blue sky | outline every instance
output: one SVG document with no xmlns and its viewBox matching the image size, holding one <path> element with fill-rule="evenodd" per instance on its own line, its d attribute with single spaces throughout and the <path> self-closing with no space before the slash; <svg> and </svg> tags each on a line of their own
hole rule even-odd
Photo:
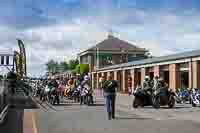
<svg viewBox="0 0 200 133">
<path fill-rule="evenodd" d="M 26 44 L 28 60 L 28 69 L 31 74 L 40 75 L 45 69 L 45 62 L 52 58 L 60 61 L 75 58 L 77 53 L 84 49 L 94 44 L 103 40 L 107 37 L 108 31 L 112 29 L 114 31 L 114 35 L 124 40 L 131 42 L 136 45 L 149 49 L 153 55 L 158 56 L 196 49 L 200 49 L 199 41 L 200 43 L 200 17 L 199 13 L 200 9 L 200 0 L 2 0 L 0 6 L 0 51 L 7 49 L 10 51 L 16 48 L 16 38 L 22 38 Z"/>
</svg>

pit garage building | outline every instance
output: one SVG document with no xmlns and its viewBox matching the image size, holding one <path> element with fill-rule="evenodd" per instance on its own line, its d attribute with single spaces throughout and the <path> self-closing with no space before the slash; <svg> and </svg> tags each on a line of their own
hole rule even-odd
<svg viewBox="0 0 200 133">
<path fill-rule="evenodd" d="M 162 77 L 169 87 L 170 88 L 175 90 L 179 88 L 189 88 L 187 89 L 195 88 L 199 88 L 200 86 L 200 50 L 195 50 L 193 51 L 176 54 L 165 56 L 157 57 L 141 60 L 115 65 L 98 69 L 94 72 L 92 72 L 92 87 L 95 88 L 99 88 L 99 78 L 103 76 L 106 80 L 110 74 L 113 78 L 119 82 L 119 86 L 118 91 L 123 93 L 127 93 L 128 91 L 128 78 L 130 77 L 132 82 L 132 86 L 134 89 L 138 85 L 142 85 L 144 78 L 147 74 L 152 79 L 156 76 Z"/>
</svg>

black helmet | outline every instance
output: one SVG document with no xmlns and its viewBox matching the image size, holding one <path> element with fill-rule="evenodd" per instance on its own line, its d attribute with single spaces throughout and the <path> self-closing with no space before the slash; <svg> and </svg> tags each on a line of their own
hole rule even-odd
<svg viewBox="0 0 200 133">
<path fill-rule="evenodd" d="M 7 75 L 7 79 L 17 79 L 17 77 L 16 73 L 12 72 L 9 72 Z"/>
</svg>

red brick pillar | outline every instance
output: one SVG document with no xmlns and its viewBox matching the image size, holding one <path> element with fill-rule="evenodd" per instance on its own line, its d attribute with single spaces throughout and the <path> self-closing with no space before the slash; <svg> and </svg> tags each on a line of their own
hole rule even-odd
<svg viewBox="0 0 200 133">
<path fill-rule="evenodd" d="M 154 78 L 156 76 L 160 77 L 160 67 L 158 66 L 154 66 Z"/>
<path fill-rule="evenodd" d="M 146 69 L 145 68 L 141 68 L 141 85 L 143 85 L 144 80 L 146 73 Z"/>
<path fill-rule="evenodd" d="M 118 81 L 116 80 L 118 80 L 117 77 L 117 71 L 114 71 L 114 80 Z"/>
<path fill-rule="evenodd" d="M 111 72 L 107 72 L 107 79 L 106 77 L 107 81 L 111 75 Z"/>
<path fill-rule="evenodd" d="M 126 90 L 126 70 L 122 70 L 122 90 L 124 94 Z"/>
<path fill-rule="evenodd" d="M 132 88 L 136 89 L 134 88 L 136 88 L 135 75 L 136 77 L 135 70 L 136 69 L 132 69 L 131 72 L 132 84 Z"/>
<path fill-rule="evenodd" d="M 169 88 L 174 90 L 174 91 L 180 87 L 180 70 L 178 69 L 180 69 L 178 64 L 170 64 L 169 67 Z"/>
<path fill-rule="evenodd" d="M 96 89 L 95 84 L 94 86 L 95 81 L 94 83 L 95 78 L 95 74 L 93 72 L 92 74 L 92 89 Z"/>
<path fill-rule="evenodd" d="M 193 61 L 195 62 L 189 62 L 189 86 L 190 90 L 192 88 L 199 88 L 200 86 L 200 66 L 198 61 Z"/>
<path fill-rule="evenodd" d="M 102 73 L 101 71 L 101 77 L 104 77 L 105 76 L 103 71 Z"/>
<path fill-rule="evenodd" d="M 194 76 L 193 69 L 194 71 L 193 66 L 193 62 L 189 62 L 189 66 L 188 64 L 189 70 L 189 89 L 192 89 L 193 87 L 193 80 Z"/>
<path fill-rule="evenodd" d="M 100 76 L 99 78 L 100 73 L 96 73 L 97 78 L 95 79 L 97 80 L 96 83 L 96 87 L 98 90 L 99 86 L 99 82 Z"/>
</svg>

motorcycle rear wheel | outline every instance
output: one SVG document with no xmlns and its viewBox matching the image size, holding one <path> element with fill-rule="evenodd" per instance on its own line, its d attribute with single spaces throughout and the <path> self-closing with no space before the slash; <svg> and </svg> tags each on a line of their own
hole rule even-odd
<svg viewBox="0 0 200 133">
<path fill-rule="evenodd" d="M 137 108 L 142 105 L 141 102 L 141 100 L 137 98 L 136 97 L 133 101 L 133 106 L 132 104 L 133 108 Z"/>
<path fill-rule="evenodd" d="M 170 101 L 169 99 L 168 106 L 169 108 L 173 108 L 175 104 L 175 100 L 173 96 L 171 96 Z"/>
<path fill-rule="evenodd" d="M 192 107 L 196 107 L 196 104 L 192 101 L 191 100 L 192 104 Z"/>
</svg>

